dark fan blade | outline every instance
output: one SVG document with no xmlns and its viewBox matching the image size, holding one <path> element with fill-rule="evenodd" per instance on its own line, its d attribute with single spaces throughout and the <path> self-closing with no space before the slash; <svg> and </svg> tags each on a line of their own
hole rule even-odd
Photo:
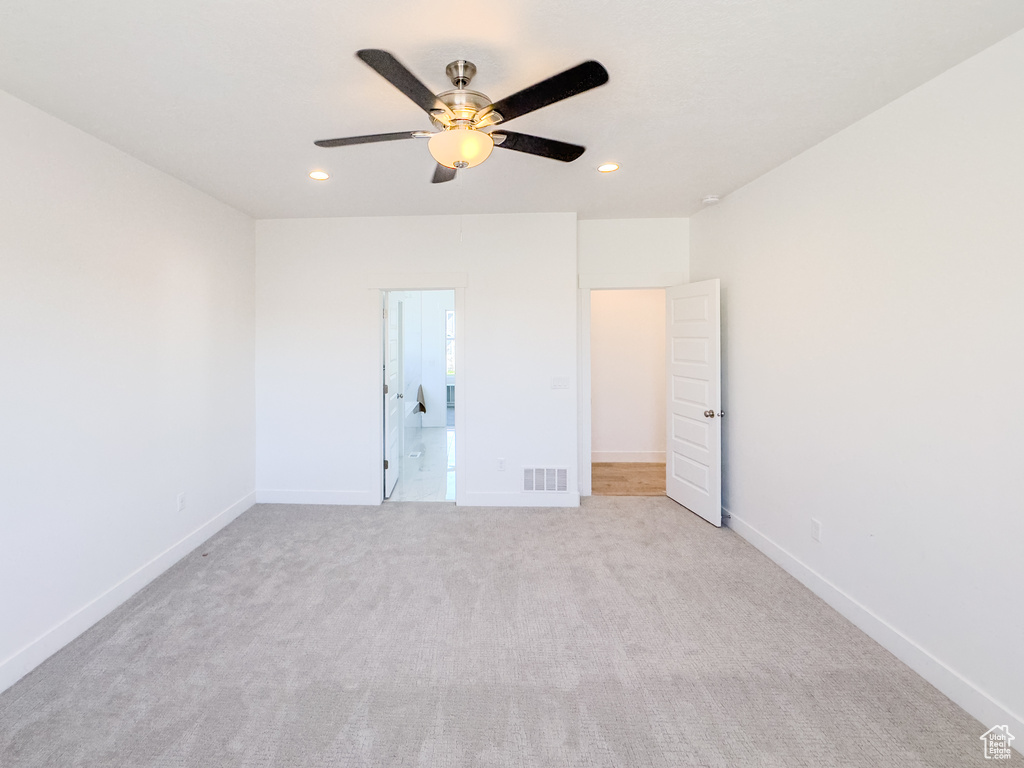
<svg viewBox="0 0 1024 768">
<path fill-rule="evenodd" d="M 581 156 L 585 152 L 585 147 L 554 140 L 518 133 L 501 130 L 493 132 L 491 136 L 496 139 L 503 134 L 506 138 L 500 144 L 496 142 L 495 147 L 537 155 L 565 162 L 570 162 Z"/>
<path fill-rule="evenodd" d="M 595 61 L 588 61 L 583 63 L 494 103 L 491 108 L 500 114 L 505 122 L 541 108 L 604 84 L 609 80 L 608 73 L 602 65 Z"/>
<path fill-rule="evenodd" d="M 435 168 L 434 174 L 432 179 L 432 183 L 441 183 L 454 180 L 456 176 L 456 169 L 439 164 L 437 164 Z"/>
<path fill-rule="evenodd" d="M 368 135 L 326 140 L 314 141 L 315 145 L 322 147 L 333 147 L 380 142 L 392 141 L 405 139 L 416 138 L 424 132 L 418 131 L 406 132 Z"/>
<path fill-rule="evenodd" d="M 435 95 L 391 54 L 383 50 L 371 49 L 365 49 L 357 51 L 356 56 L 388 81 L 426 112 L 439 109 L 451 115 L 450 110 L 444 103 L 437 99 Z"/>
</svg>

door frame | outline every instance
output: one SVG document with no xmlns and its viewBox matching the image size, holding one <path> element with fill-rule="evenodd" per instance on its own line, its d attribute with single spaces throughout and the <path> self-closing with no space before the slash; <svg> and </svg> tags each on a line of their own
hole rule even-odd
<svg viewBox="0 0 1024 768">
<path fill-rule="evenodd" d="M 388 348 L 390 339 L 392 317 L 389 315 L 391 290 L 380 291 L 383 309 L 382 326 L 382 353 L 384 357 L 382 363 L 382 380 L 387 383 Z M 403 300 L 397 300 L 394 306 L 397 316 L 397 378 L 404 389 L 404 305 Z M 398 407 L 401 425 L 398 429 L 397 446 L 396 452 L 399 463 L 405 451 L 405 428 L 406 417 L 403 394 L 395 393 L 397 398 L 403 401 Z M 383 419 L 382 453 L 384 460 L 388 461 L 388 423 L 387 419 L 390 393 L 381 392 Z M 388 470 L 382 470 L 382 500 L 387 500 Z"/>
<path fill-rule="evenodd" d="M 592 496 L 592 392 L 591 369 L 591 291 L 596 290 L 661 289 L 690 282 L 688 274 L 684 272 L 667 273 L 640 273 L 624 275 L 616 274 L 580 274 L 578 280 L 578 405 L 578 467 L 579 491 L 581 496 Z"/>
<path fill-rule="evenodd" d="M 456 450 L 455 466 L 456 476 L 456 505 L 465 505 L 466 481 L 464 469 L 466 465 L 466 373 L 465 330 L 467 326 L 466 307 L 466 276 L 463 272 L 433 275 L 366 275 L 368 308 L 365 316 L 368 326 L 364 336 L 369 344 L 372 338 L 373 357 L 372 389 L 367 388 L 363 402 L 372 397 L 376 428 L 367 438 L 368 452 L 366 470 L 375 490 L 372 492 L 377 504 L 383 504 L 384 471 L 383 467 L 384 439 L 382 426 L 384 422 L 384 357 L 381 336 L 382 329 L 381 302 L 382 291 L 421 291 L 454 290 L 456 318 L 456 366 L 455 383 L 458 401 L 455 411 Z"/>
</svg>

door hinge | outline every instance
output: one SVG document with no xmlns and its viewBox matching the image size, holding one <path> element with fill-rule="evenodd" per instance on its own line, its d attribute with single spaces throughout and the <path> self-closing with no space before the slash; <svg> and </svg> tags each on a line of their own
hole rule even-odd
<svg viewBox="0 0 1024 768">
<path fill-rule="evenodd" d="M 385 383 L 383 386 L 383 392 L 386 396 L 388 394 L 389 390 L 388 384 Z"/>
<path fill-rule="evenodd" d="M 387 459 L 385 459 L 384 462 L 384 468 L 386 471 L 389 467 L 389 463 Z"/>
</svg>

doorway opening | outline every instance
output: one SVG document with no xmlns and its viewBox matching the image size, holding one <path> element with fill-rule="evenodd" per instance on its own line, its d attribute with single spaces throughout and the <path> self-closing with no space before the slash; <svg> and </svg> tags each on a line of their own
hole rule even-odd
<svg viewBox="0 0 1024 768">
<path fill-rule="evenodd" d="M 384 499 L 392 501 L 456 501 L 455 358 L 457 328 L 454 290 L 382 291 L 383 319 L 382 336 L 385 386 L 383 395 Z"/>
<path fill-rule="evenodd" d="M 592 290 L 590 298 L 591 427 L 592 495 L 635 496 L 666 495 L 666 293 L 660 289 Z"/>
</svg>

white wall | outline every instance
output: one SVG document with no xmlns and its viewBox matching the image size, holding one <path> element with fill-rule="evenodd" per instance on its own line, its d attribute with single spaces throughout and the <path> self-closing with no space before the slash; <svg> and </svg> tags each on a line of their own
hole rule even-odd
<svg viewBox="0 0 1024 768">
<path fill-rule="evenodd" d="M 586 220 L 578 222 L 578 270 L 581 288 L 641 288 L 662 287 L 689 282 L 689 220 L 684 218 Z"/>
<path fill-rule="evenodd" d="M 5 687 L 69 641 L 248 506 L 254 486 L 253 427 L 254 396 L 253 221 L 222 204 L 7 95 L 0 93 L 0 356 L 0 485 L 4 492 L 0 515 L 0 686 Z M 186 492 L 186 509 L 177 512 L 178 493 Z"/>
<path fill-rule="evenodd" d="M 662 288 L 641 290 L 596 290 L 591 293 L 591 387 L 592 461 L 597 462 L 663 462 L 665 458 L 666 436 L 666 403 L 665 292 Z"/>
<path fill-rule="evenodd" d="M 257 483 L 259 499 L 343 503 L 377 503 L 380 498 L 380 370 L 379 289 L 459 288 L 465 296 L 458 335 L 460 391 L 456 419 L 460 504 L 577 504 L 577 494 L 525 494 L 520 491 L 522 466 L 557 466 L 570 468 L 570 489 L 576 489 L 576 222 L 574 213 L 259 221 L 256 225 L 257 279 Z M 552 389 L 552 378 L 565 378 L 567 388 Z M 506 471 L 497 471 L 497 458 L 506 459 Z"/>
<path fill-rule="evenodd" d="M 1019 477 L 1024 451 L 1024 82 L 1024 33 L 1018 33 L 794 159 L 691 219 L 693 277 L 722 279 L 724 316 L 725 502 L 736 530 L 764 549 L 988 726 L 1008 722 L 1013 733 L 1024 734 L 1024 610 L 1024 505 Z M 822 521 L 822 542 L 811 540 L 811 517 Z"/>
<path fill-rule="evenodd" d="M 453 291 L 431 291 L 422 293 L 421 314 L 422 342 L 422 380 L 427 411 L 422 417 L 422 426 L 427 427 L 443 427 L 447 424 L 446 361 L 446 344 L 445 311 L 454 309 L 455 299 Z"/>
</svg>

